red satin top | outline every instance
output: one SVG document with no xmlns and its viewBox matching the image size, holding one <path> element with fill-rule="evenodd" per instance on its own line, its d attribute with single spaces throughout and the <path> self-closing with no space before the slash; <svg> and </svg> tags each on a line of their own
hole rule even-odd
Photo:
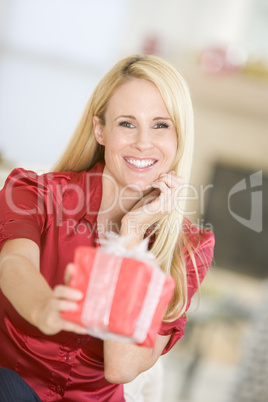
<svg viewBox="0 0 268 402">
<path fill-rule="evenodd" d="M 64 272 L 67 264 L 73 261 L 74 251 L 77 246 L 98 246 L 97 217 L 102 196 L 102 174 L 105 163 L 98 163 L 90 171 L 50 173 L 39 176 L 35 172 L 16 169 L 10 174 L 0 195 L 0 249 L 7 239 L 22 238 L 31 239 L 39 245 L 41 253 L 40 262 L 41 272 L 51 287 L 64 283 Z M 123 386 L 109 383 L 104 379 L 103 341 L 87 335 L 79 335 L 64 331 L 52 336 L 45 335 L 22 318 L 0 291 L 0 365 L 16 371 L 35 391 L 43 401 L 86 401 L 119 402 L 124 401 Z M 186 220 L 184 227 L 194 248 L 202 253 L 195 258 L 201 283 L 212 260 L 214 243 L 214 235 L 208 230 L 201 231 Z M 163 323 L 159 332 L 162 335 L 172 334 L 170 341 L 164 350 L 163 355 L 183 336 L 186 320 L 184 316 L 171 323 Z M 197 288 L 197 282 L 193 265 L 187 253 L 186 260 L 189 298 L 188 305 Z"/>
</svg>

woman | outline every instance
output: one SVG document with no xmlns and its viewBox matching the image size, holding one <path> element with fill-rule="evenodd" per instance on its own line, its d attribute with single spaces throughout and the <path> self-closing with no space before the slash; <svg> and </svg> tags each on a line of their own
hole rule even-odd
<svg viewBox="0 0 268 402">
<path fill-rule="evenodd" d="M 17 169 L 11 173 L 1 193 L 0 237 L 2 250 L 0 255 L 1 315 L 0 394 L 1 400 L 18 401 L 22 392 L 27 392 L 35 400 L 50 401 L 60 400 L 69 401 L 124 401 L 122 383 L 129 382 L 148 369 L 183 336 L 187 310 L 192 296 L 198 289 L 212 260 L 214 240 L 212 232 L 199 230 L 183 217 L 184 205 L 178 199 L 183 180 L 188 183 L 190 172 L 193 144 L 193 119 L 191 102 L 187 87 L 179 73 L 165 61 L 151 56 L 125 58 L 115 65 L 99 83 L 92 95 L 74 135 L 63 156 L 52 172 L 39 177 L 33 172 Z M 173 276 L 176 286 L 173 298 L 167 309 L 153 349 L 109 340 L 102 341 L 87 335 L 85 328 L 61 318 L 61 312 L 76 309 L 77 303 L 83 296 L 78 290 L 68 287 L 75 247 L 79 245 L 97 246 L 108 230 L 115 231 L 128 239 L 127 247 L 131 248 L 150 235 L 149 246 L 164 271 Z"/>
</svg>

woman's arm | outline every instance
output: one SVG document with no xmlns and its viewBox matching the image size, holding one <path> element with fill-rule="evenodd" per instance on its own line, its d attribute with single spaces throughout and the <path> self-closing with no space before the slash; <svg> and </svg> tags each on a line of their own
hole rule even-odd
<svg viewBox="0 0 268 402">
<path fill-rule="evenodd" d="M 122 236 L 128 236 L 129 241 L 127 248 L 131 249 L 141 241 L 143 240 L 145 232 L 149 227 L 169 213 L 174 209 L 181 185 L 182 185 L 182 179 L 176 176 L 173 171 L 167 174 L 161 174 L 158 180 L 153 183 L 154 190 L 138 202 L 122 219 L 120 234 Z M 104 363 L 105 377 L 109 382 L 116 383 L 126 383 L 131 381 L 135 378 L 142 372 L 147 370 L 155 364 L 172 335 L 164 336 L 158 335 L 153 349 L 148 348 L 126 343 L 108 340 L 104 342 Z"/>
<path fill-rule="evenodd" d="M 0 286 L 2 291 L 19 314 L 30 323 L 46 334 L 56 334 L 62 330 L 71 331 L 78 333 L 85 334 L 86 330 L 80 326 L 62 319 L 60 313 L 61 311 L 72 310 L 77 307 L 76 301 L 80 300 L 83 296 L 80 291 L 75 290 L 68 287 L 59 285 L 53 291 L 39 271 L 40 250 L 36 243 L 28 239 L 21 239 L 7 240 L 2 249 L 0 255 Z"/>
<path fill-rule="evenodd" d="M 148 348 L 122 342 L 108 340 L 104 341 L 104 373 L 106 380 L 112 383 L 121 384 L 128 383 L 134 379 L 142 372 L 147 370 L 153 366 L 157 361 L 170 338 L 170 335 L 166 336 L 157 335 L 156 342 L 154 348 Z"/>
</svg>

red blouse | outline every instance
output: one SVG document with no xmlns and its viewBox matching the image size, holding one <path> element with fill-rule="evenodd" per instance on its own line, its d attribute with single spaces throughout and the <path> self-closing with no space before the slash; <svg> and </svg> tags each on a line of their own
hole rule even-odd
<svg viewBox="0 0 268 402">
<path fill-rule="evenodd" d="M 49 173 L 39 176 L 35 172 L 16 169 L 10 174 L 0 195 L 0 250 L 6 239 L 27 238 L 32 240 L 40 246 L 40 266 L 41 272 L 51 287 L 64 283 L 64 272 L 67 264 L 73 261 L 74 251 L 77 246 L 98 246 L 97 217 L 102 196 L 102 175 L 104 164 L 99 162 L 90 171 L 74 172 Z M 22 318 L 0 291 L 0 365 L 16 371 L 36 392 L 43 401 L 55 401 L 64 399 L 64 401 L 102 401 L 117 402 L 124 401 L 123 386 L 109 383 L 104 379 L 103 341 L 88 335 L 80 335 L 64 331 L 52 336 L 45 335 Z M 202 255 L 196 257 L 200 281 L 201 283 L 213 258 L 214 237 L 211 231 L 205 230 L 201 231 L 186 220 L 184 227 L 192 244 Z M 163 323 L 159 332 L 162 335 L 172 334 L 170 341 L 164 350 L 163 355 L 183 336 L 186 320 L 184 316 L 171 323 Z M 186 253 L 186 260 L 189 298 L 188 305 L 197 288 L 197 282 L 193 265 L 189 256 Z"/>
</svg>

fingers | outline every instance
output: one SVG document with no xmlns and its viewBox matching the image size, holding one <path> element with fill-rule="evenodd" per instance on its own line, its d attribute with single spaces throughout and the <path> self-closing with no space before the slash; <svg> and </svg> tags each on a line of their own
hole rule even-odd
<svg viewBox="0 0 268 402">
<path fill-rule="evenodd" d="M 73 263 L 69 263 L 68 265 L 67 263 L 66 269 L 64 275 L 64 282 L 67 287 L 70 283 L 71 278 L 74 272 L 75 267 Z"/>
<path fill-rule="evenodd" d="M 164 215 L 164 214 L 172 212 L 176 208 L 179 197 L 179 193 L 182 187 L 183 183 L 183 178 L 176 176 L 174 171 L 167 173 L 162 173 L 157 180 L 155 180 L 152 184 L 153 187 L 159 189 L 161 193 L 158 200 L 159 207 L 159 211 Z M 156 202 L 155 205 L 156 207 Z"/>
<path fill-rule="evenodd" d="M 172 172 L 160 174 L 159 178 L 152 183 L 152 185 L 154 188 L 158 188 L 162 191 L 166 190 L 166 186 L 171 189 L 175 189 L 181 187 L 183 184 L 183 179 L 180 177 L 176 176 L 175 172 L 173 170 Z M 164 185 L 165 183 L 165 187 Z"/>
<path fill-rule="evenodd" d="M 74 311 L 78 308 L 78 304 L 77 303 L 65 300 L 62 300 L 54 299 L 50 302 L 50 306 L 51 310 L 60 312 L 65 311 Z"/>
<path fill-rule="evenodd" d="M 82 326 L 73 322 L 63 319 L 59 311 L 52 311 L 50 309 L 50 312 L 46 314 L 43 318 L 41 325 L 39 327 L 40 330 L 45 333 L 50 335 L 55 334 L 61 331 L 67 331 L 74 332 L 80 334 L 86 334 L 88 333 L 86 329 Z"/>
<path fill-rule="evenodd" d="M 74 332 L 78 334 L 82 334 L 84 335 L 88 333 L 86 329 L 86 328 L 83 327 L 79 325 L 72 322 L 61 319 L 61 326 L 62 330 L 67 331 Z"/>
<path fill-rule="evenodd" d="M 55 287 L 54 292 L 54 298 L 50 300 L 49 307 L 52 311 L 56 312 L 69 311 L 75 311 L 78 307 L 78 303 L 76 303 L 83 299 L 83 293 L 76 289 L 72 289 L 64 286 L 63 285 L 59 285 Z"/>
<path fill-rule="evenodd" d="M 82 292 L 80 290 L 71 288 L 66 286 L 60 285 L 59 285 L 54 288 L 54 295 L 59 299 L 67 299 L 73 301 L 81 301 L 84 296 Z"/>
<path fill-rule="evenodd" d="M 55 334 L 63 330 L 75 332 L 81 334 L 86 334 L 87 332 L 85 328 L 75 323 L 66 320 L 62 318 L 61 313 L 65 311 L 73 311 L 77 310 L 79 306 L 79 302 L 83 297 L 83 293 L 76 289 L 72 289 L 63 285 L 59 285 L 54 288 L 52 297 L 49 298 L 46 303 L 43 303 L 38 311 L 36 319 L 36 326 L 43 332 L 47 334 Z"/>
<path fill-rule="evenodd" d="M 160 180 L 158 180 L 154 182 L 153 181 L 152 185 L 154 188 L 158 188 L 161 192 L 162 193 L 166 192 L 170 192 L 171 190 L 170 186 L 164 181 Z"/>
<path fill-rule="evenodd" d="M 140 233 L 144 234 L 146 229 L 159 221 L 166 215 L 172 212 L 178 208 L 179 194 L 183 184 L 182 178 L 178 177 L 174 171 L 170 171 L 172 172 L 160 174 L 159 178 L 149 185 L 155 189 L 142 198 L 123 218 L 124 223 L 123 228 L 125 233 L 129 234 L 129 232 Z"/>
<path fill-rule="evenodd" d="M 74 332 L 80 334 L 87 334 L 87 330 L 83 327 L 73 322 L 65 320 L 62 318 L 60 313 L 66 311 L 74 311 L 78 309 L 78 303 L 84 296 L 82 292 L 76 289 L 74 289 L 61 285 L 59 285 L 54 288 L 54 294 L 55 298 L 51 300 L 48 306 L 48 312 L 46 316 L 48 321 L 45 326 L 50 329 L 47 331 L 57 332 L 62 330 Z"/>
<path fill-rule="evenodd" d="M 160 194 L 158 189 L 156 188 L 155 188 L 148 194 L 141 199 L 139 203 L 136 204 L 136 206 L 142 206 L 147 204 L 151 202 L 157 198 L 158 198 Z"/>
</svg>

